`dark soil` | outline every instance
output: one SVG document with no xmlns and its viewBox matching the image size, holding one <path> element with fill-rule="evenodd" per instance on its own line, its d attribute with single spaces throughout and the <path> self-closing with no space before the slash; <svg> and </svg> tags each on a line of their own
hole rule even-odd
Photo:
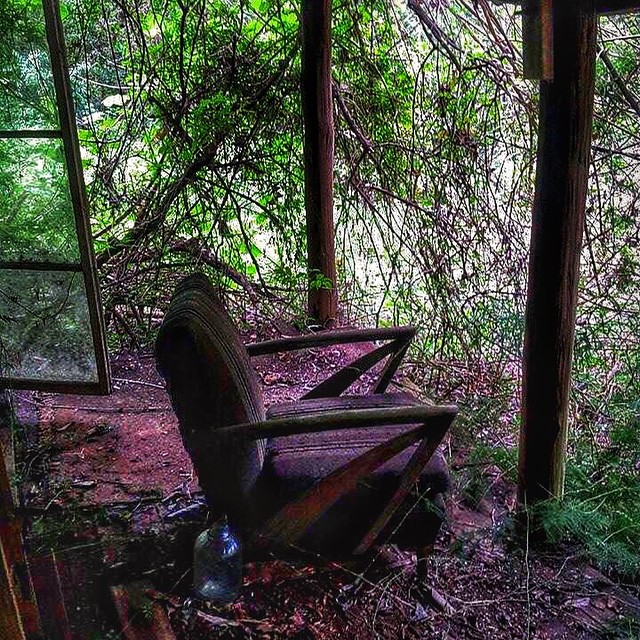
<svg viewBox="0 0 640 640">
<path fill-rule="evenodd" d="M 246 563 L 242 596 L 230 607 L 217 609 L 189 600 L 191 550 L 195 536 L 204 526 L 206 510 L 187 454 L 182 447 L 176 421 L 150 353 L 122 353 L 113 360 L 114 393 L 108 397 L 16 393 L 18 414 L 25 433 L 18 450 L 24 509 L 29 518 L 31 554 L 46 553 L 54 549 L 61 564 L 90 566 L 96 579 L 92 585 L 72 585 L 65 590 L 70 621 L 78 638 L 100 637 L 114 623 L 100 605 L 88 602 L 90 592 L 99 599 L 108 585 L 144 579 L 154 584 L 151 596 L 166 609 L 179 640 L 219 638 L 395 638 L 483 639 L 488 638 L 587 639 L 639 637 L 637 587 L 621 586 L 588 565 L 578 549 L 536 547 L 514 533 L 515 488 L 498 468 L 490 464 L 467 464 L 467 452 L 452 436 L 447 446 L 454 477 L 454 490 L 448 497 L 447 520 L 429 563 L 426 584 L 416 581 L 414 557 L 391 546 L 383 547 L 354 565 L 317 557 L 310 563 L 278 560 Z M 267 403 L 293 400 L 320 378 L 366 351 L 366 345 L 328 348 L 259 359 L 256 363 Z M 481 489 L 472 499 L 465 492 L 470 476 Z M 85 594 L 73 593 L 82 586 Z"/>
</svg>

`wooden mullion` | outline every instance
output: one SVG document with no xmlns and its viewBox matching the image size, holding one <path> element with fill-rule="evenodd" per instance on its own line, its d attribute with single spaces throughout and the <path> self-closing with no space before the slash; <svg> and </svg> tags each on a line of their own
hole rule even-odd
<svg viewBox="0 0 640 640">
<path fill-rule="evenodd" d="M 77 272 L 81 273 L 83 269 L 81 264 L 39 261 L 0 261 L 0 270 L 38 271 L 55 272 Z"/>
<path fill-rule="evenodd" d="M 55 393 L 62 393 L 86 395 L 99 395 L 104 393 L 104 388 L 101 382 L 88 382 L 85 380 L 68 380 L 66 381 L 30 378 L 17 378 L 0 376 L 0 387 L 15 390 L 28 390 L 41 391 Z"/>
<path fill-rule="evenodd" d="M 99 382 L 98 388 L 100 393 L 110 393 L 110 379 L 106 341 L 106 334 L 99 292 L 96 263 L 91 233 L 86 193 L 71 89 L 58 0 L 43 0 L 45 23 L 63 142 L 70 190 L 73 206 L 86 294 Z"/>
<path fill-rule="evenodd" d="M 0 139 L 62 139 L 62 131 L 57 129 L 43 129 L 41 130 L 4 130 L 0 131 Z"/>
</svg>

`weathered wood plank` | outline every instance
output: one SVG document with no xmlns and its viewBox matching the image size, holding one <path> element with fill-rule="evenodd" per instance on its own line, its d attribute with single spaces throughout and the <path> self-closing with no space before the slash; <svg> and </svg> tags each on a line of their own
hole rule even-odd
<svg viewBox="0 0 640 640">
<path fill-rule="evenodd" d="M 146 595 L 151 589 L 151 585 L 146 583 L 135 583 L 130 585 L 111 587 L 111 593 L 121 624 L 123 637 L 127 640 L 176 640 L 175 636 L 165 612 L 161 605 L 150 598 Z"/>
<path fill-rule="evenodd" d="M 9 568 L 3 545 L 2 538 L 0 538 L 0 639 L 25 640 L 24 632 Z"/>
<path fill-rule="evenodd" d="M 29 557 L 29 565 L 43 630 L 47 640 L 71 640 L 72 636 L 68 620 L 54 553 L 52 549 L 49 554 Z"/>
<path fill-rule="evenodd" d="M 522 502 L 530 503 L 563 493 L 567 432 L 567 413 L 576 313 L 580 254 L 584 224 L 592 123 L 596 41 L 596 18 L 594 0 L 584 0 L 580 6 L 572 2 L 554 2 L 554 80 L 540 83 L 539 142 L 531 240 L 523 365 L 523 396 L 519 459 L 519 497 Z"/>
</svg>

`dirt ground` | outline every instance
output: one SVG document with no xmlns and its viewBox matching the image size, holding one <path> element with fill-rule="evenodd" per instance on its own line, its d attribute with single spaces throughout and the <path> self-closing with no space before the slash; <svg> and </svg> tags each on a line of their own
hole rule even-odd
<svg viewBox="0 0 640 640">
<path fill-rule="evenodd" d="M 534 547 L 514 534 L 515 489 L 494 465 L 466 465 L 466 451 L 452 437 L 446 444 L 454 477 L 454 488 L 447 501 L 447 520 L 429 562 L 427 583 L 416 582 L 414 557 L 387 545 L 354 565 L 316 557 L 312 563 L 272 560 L 246 563 L 242 595 L 232 606 L 217 609 L 189 601 L 189 569 L 193 539 L 202 528 L 206 510 L 163 385 L 150 353 L 122 353 L 113 360 L 114 393 L 106 398 L 19 392 L 15 400 L 22 436 L 17 453 L 23 508 L 31 523 L 30 548 L 34 554 L 56 551 L 57 557 L 84 563 L 103 577 L 93 586 L 96 593 L 107 584 L 143 579 L 153 586 L 152 598 L 167 611 L 178 640 L 221 638 L 325 638 L 562 639 L 638 638 L 638 585 L 621 585 L 588 565 L 578 549 Z M 323 375 L 368 350 L 362 346 L 317 348 L 309 352 L 261 358 L 255 364 L 264 386 L 266 403 L 293 400 Z M 111 619 L 89 602 L 87 586 L 79 583 L 68 588 L 70 622 L 78 639 L 121 638 Z M 484 494 L 473 505 L 459 492 L 466 474 L 472 472 L 483 482 Z M 76 591 L 82 586 L 84 601 Z"/>
</svg>

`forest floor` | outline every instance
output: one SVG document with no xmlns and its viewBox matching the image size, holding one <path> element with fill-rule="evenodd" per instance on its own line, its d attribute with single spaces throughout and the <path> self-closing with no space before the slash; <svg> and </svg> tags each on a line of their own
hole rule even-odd
<svg viewBox="0 0 640 640">
<path fill-rule="evenodd" d="M 356 565 L 318 558 L 312 563 L 278 561 L 246 562 L 242 596 L 232 605 L 218 609 L 189 601 L 192 541 L 204 525 L 204 502 L 151 353 L 122 353 L 113 359 L 114 394 L 104 398 L 34 393 L 16 393 L 16 409 L 23 436 L 17 449 L 23 508 L 30 521 L 29 545 L 32 556 L 56 554 L 70 627 L 78 640 L 123 638 L 103 608 L 105 586 L 141 580 L 153 587 L 148 596 L 166 610 L 178 640 L 208 640 L 212 638 L 289 638 L 304 639 L 433 638 L 453 640 L 494 638 L 561 639 L 639 638 L 640 603 L 638 585 L 625 585 L 591 567 L 579 549 L 534 547 L 515 535 L 515 487 L 494 464 L 470 459 L 468 446 L 457 443 L 455 428 L 446 443 L 454 487 L 447 500 L 447 519 L 428 564 L 427 584 L 417 584 L 414 557 L 391 546 L 382 547 Z M 316 380 L 361 354 L 366 345 L 320 349 L 259 359 L 255 364 L 264 386 L 266 403 L 295 399 Z M 471 498 L 466 490 L 470 477 L 483 489 Z M 500 431 L 488 424 L 483 434 Z"/>
</svg>

